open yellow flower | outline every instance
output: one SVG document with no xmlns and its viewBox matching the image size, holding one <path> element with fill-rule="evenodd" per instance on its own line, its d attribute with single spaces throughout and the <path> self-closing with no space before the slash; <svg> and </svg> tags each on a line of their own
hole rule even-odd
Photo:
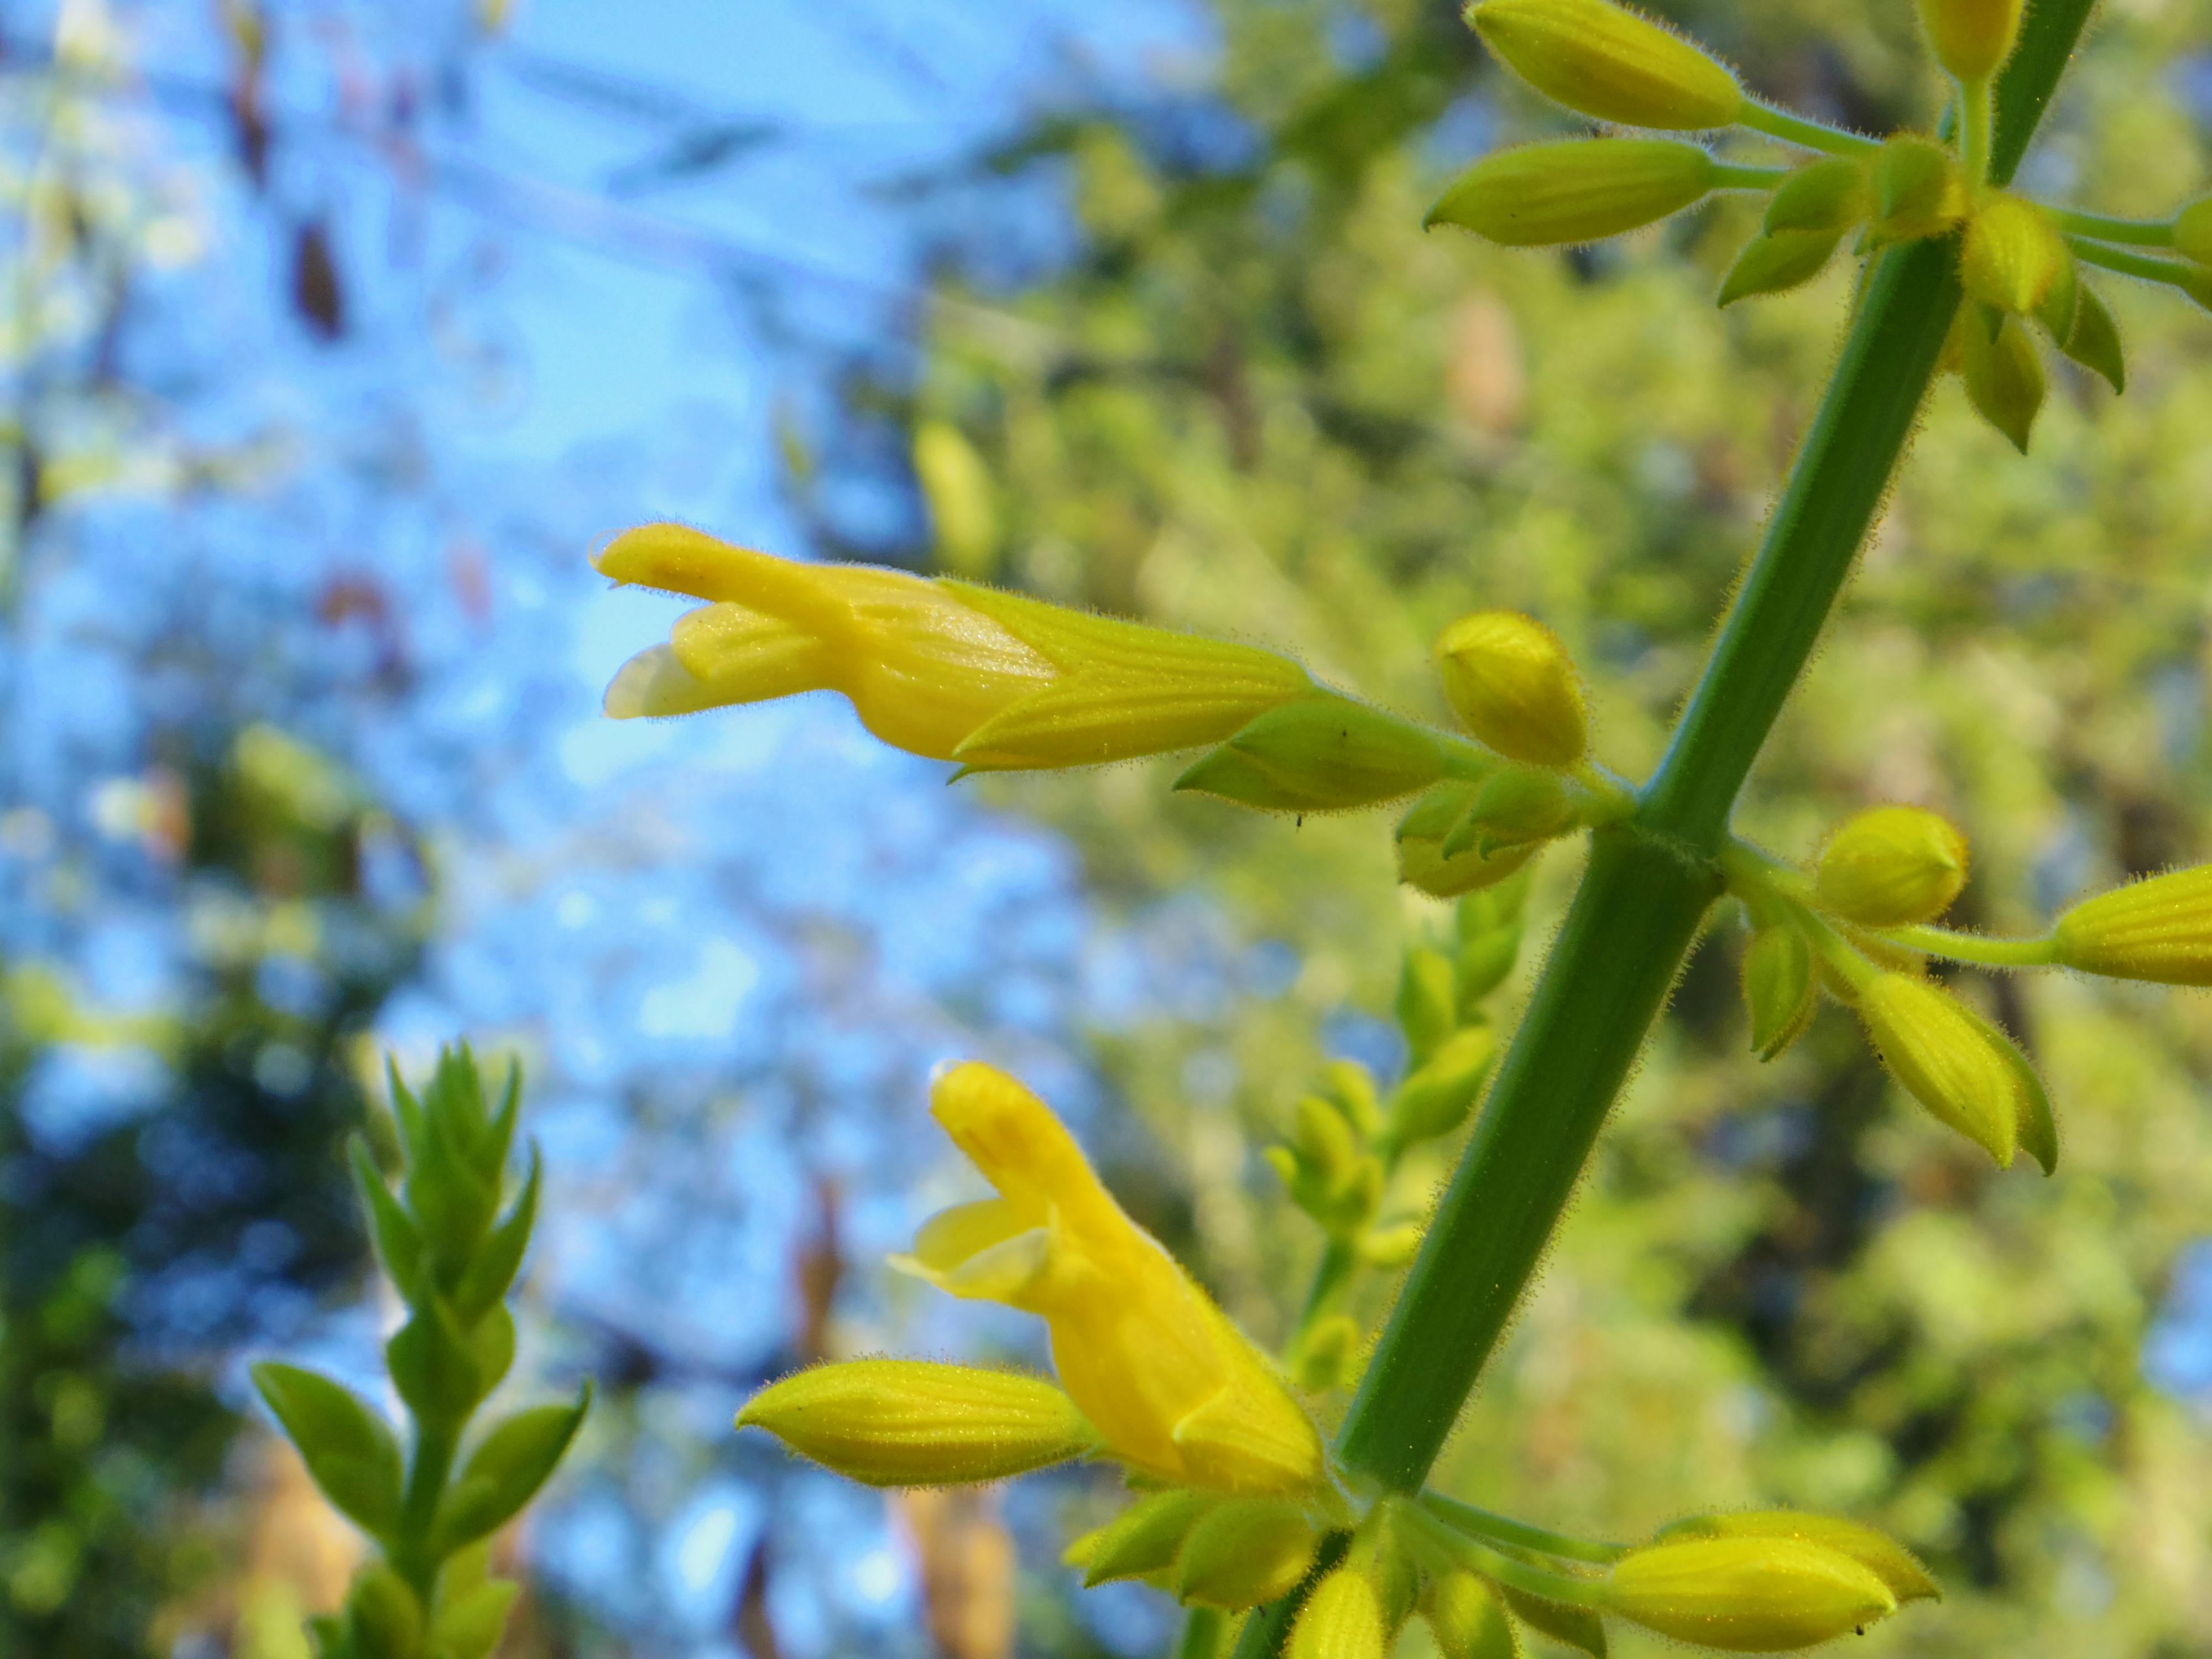
<svg viewBox="0 0 2212 1659">
<path fill-rule="evenodd" d="M 1301 666 L 1272 653 L 1071 610 L 969 584 L 928 580 L 903 571 L 848 564 L 804 564 L 736 547 L 679 525 L 657 523 L 623 533 L 597 556 L 597 568 L 617 581 L 683 592 L 710 602 L 678 620 L 669 642 L 639 653 L 620 670 L 606 692 L 605 712 L 617 718 L 679 714 L 830 689 L 846 695 L 871 732 L 894 746 L 981 770 L 1093 764 L 1222 742 L 1262 713 L 1316 690 Z"/>
<path fill-rule="evenodd" d="M 946 1070 L 933 1089 L 933 1114 L 1001 1194 L 942 1212 L 926 1224 L 902 1267 L 961 1297 L 999 1301 L 1045 1318 L 1060 1381 L 1113 1455 L 1139 1471 L 1176 1483 L 1238 1493 L 1304 1496 L 1324 1482 L 1322 1443 L 1316 1426 L 1268 1364 L 1156 1241 L 1131 1220 L 1101 1184 L 1073 1138 L 1045 1104 L 1007 1074 L 969 1062 Z"/>
</svg>

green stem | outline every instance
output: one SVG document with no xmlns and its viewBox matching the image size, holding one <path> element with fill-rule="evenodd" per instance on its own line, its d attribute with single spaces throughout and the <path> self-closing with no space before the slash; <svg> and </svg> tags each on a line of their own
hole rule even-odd
<svg viewBox="0 0 2212 1659">
<path fill-rule="evenodd" d="M 1176 1659 L 1213 1659 L 1218 1650 L 1224 1616 L 1218 1609 L 1204 1607 L 1194 1607 L 1188 1612 Z"/>
<path fill-rule="evenodd" d="M 1960 298 L 1948 240 L 1894 248 L 1878 260 L 1832 382 L 1770 526 L 1661 769 L 1632 819 L 1594 833 L 1587 871 L 1455 1176 L 1437 1209 L 1339 1435 L 1338 1453 L 1352 1478 L 1405 1493 L 1417 1492 L 1548 1243 L 1596 1135 L 1721 884 L 1717 862 L 1735 798 L 1815 643 L 1908 440 Z M 1990 178 L 2008 183 L 2083 25 L 2093 0 L 2039 0 L 1998 87 Z M 1238 1644 L 1239 1659 L 1262 1659 L 1279 1651 L 1295 1612 L 1296 1595 L 1255 1613 Z"/>
<path fill-rule="evenodd" d="M 2171 247 L 2173 244 L 2174 226 L 2171 220 L 2154 221 L 2129 220 L 2075 210 L 2045 206 L 2045 210 L 2064 232 L 2106 242 L 2142 246 Z"/>
<path fill-rule="evenodd" d="M 1472 1506 L 1432 1492 L 1424 1492 L 1418 1501 L 1423 1509 L 1460 1532 L 1577 1561 L 1607 1565 L 1628 1553 L 1628 1546 L 1583 1540 L 1556 1533 Z"/>
<path fill-rule="evenodd" d="M 2057 939 L 2049 936 L 2028 939 L 1989 938 L 1926 925 L 1878 930 L 1878 937 L 1911 950 L 1948 959 L 1994 967 L 2015 968 L 2057 965 L 2059 959 Z"/>
<path fill-rule="evenodd" d="M 1790 175 L 1789 168 L 1718 163 L 1715 165 L 1713 189 L 1770 191 Z"/>
<path fill-rule="evenodd" d="M 2207 280 L 2208 272 L 2202 267 L 2177 259 L 2154 258 L 2105 246 L 2077 235 L 2068 235 L 2067 243 L 2083 261 L 2126 276 L 2190 289 L 2192 284 Z"/>
<path fill-rule="evenodd" d="M 1486 1578 L 1550 1601 L 1595 1609 L 1602 1609 L 1607 1603 L 1602 1585 L 1596 1581 L 1546 1571 L 1474 1541 L 1419 1507 L 1407 1506 L 1401 1510 L 1415 1547 L 1433 1559 L 1470 1568 Z"/>
<path fill-rule="evenodd" d="M 1960 155 L 1962 169 L 1972 185 L 1979 185 L 1988 176 L 1994 117 L 1994 105 L 1990 82 L 1986 79 L 1960 85 L 1960 107 L 1961 114 Z"/>
<path fill-rule="evenodd" d="M 1332 1236 L 1317 1267 L 1291 1341 L 1286 1346 L 1285 1357 L 1293 1359 L 1315 1323 L 1328 1310 L 1348 1281 L 1358 1261 L 1352 1243 Z"/>
<path fill-rule="evenodd" d="M 392 1561 L 394 1568 L 413 1588 L 427 1610 L 434 1590 L 439 1564 L 429 1554 L 430 1534 L 458 1447 L 458 1426 L 432 1425 L 418 1421 Z"/>
<path fill-rule="evenodd" d="M 1747 100 L 1738 125 L 1790 143 L 1829 154 L 1869 154 L 1881 147 L 1876 140 L 1803 117 L 1757 100 Z"/>
</svg>

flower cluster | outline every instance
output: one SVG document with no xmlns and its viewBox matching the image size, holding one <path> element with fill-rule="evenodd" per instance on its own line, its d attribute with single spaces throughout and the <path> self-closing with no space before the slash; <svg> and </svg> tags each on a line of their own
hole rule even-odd
<svg viewBox="0 0 2212 1659">
<path fill-rule="evenodd" d="M 1884 1535 L 1843 1520 L 1784 1512 L 1698 1517 L 1634 1547 L 1567 1538 L 1437 1496 L 1364 1498 L 1329 1463 L 1316 1422 L 1287 1377 L 1239 1331 L 1159 1244 L 1123 1212 L 1052 1111 L 1011 1076 L 972 1062 L 946 1068 L 933 1086 L 932 1112 L 997 1194 L 937 1214 L 896 1265 L 958 1296 L 1001 1302 L 1043 1319 L 1058 1378 L 887 1357 L 819 1364 L 758 1392 L 737 1418 L 844 1475 L 878 1486 L 987 1482 L 1086 1456 L 1119 1463 L 1137 1494 L 1120 1514 L 1066 1550 L 1086 1585 L 1139 1579 L 1193 1607 L 1235 1613 L 1307 1587 L 1288 1650 L 1299 1659 L 1382 1659 L 1401 1628 L 1418 1613 L 1447 1655 L 1502 1659 L 1517 1650 L 1516 1621 L 1602 1654 L 1604 1614 L 1714 1649 L 1756 1651 L 1810 1645 L 1886 1616 L 1906 1601 L 1938 1593 L 1920 1564 Z M 1370 1122 L 1370 1140 L 1390 1139 L 1364 1074 L 1338 1076 L 1321 1111 Z M 1410 957 L 1401 1018 L 1436 1031 L 1431 956 Z M 1400 1133 L 1435 1132 L 1408 1085 L 1389 1115 Z M 1484 957 L 1480 927 L 1462 947 L 1462 961 Z M 1487 896 L 1474 913 L 1503 927 Z M 1343 1544 L 1316 1577 L 1332 1534 Z"/>
<path fill-rule="evenodd" d="M 1955 93 L 1943 135 L 1904 132 L 1880 141 L 1808 120 L 1747 94 L 1730 69 L 1662 26 L 1608 0 L 1473 0 L 1466 15 L 1495 56 L 1538 91 L 1572 111 L 1620 127 L 1676 133 L 1741 130 L 1814 156 L 1789 167 L 1733 164 L 1686 139 L 1613 137 L 1526 145 L 1486 157 L 1451 183 L 1428 222 L 1459 227 L 1511 246 L 1590 242 L 1655 223 L 1723 191 L 1756 191 L 1767 198 L 1761 226 L 1723 281 L 1719 304 L 1798 288 L 1824 270 L 1848 235 L 1865 257 L 1900 243 L 1949 239 L 1964 298 L 1944 350 L 1943 368 L 1960 374 L 1973 407 L 2025 452 L 2046 385 L 2031 324 L 2059 351 L 2124 390 L 2126 368 L 2112 311 L 2085 277 L 2085 265 L 2166 284 L 2212 306 L 2212 198 L 2193 204 L 2166 221 L 2137 222 L 2043 205 L 2001 187 L 1993 165 L 1994 86 L 2016 45 L 2024 0 L 1919 0 L 1922 30 Z"/>
</svg>

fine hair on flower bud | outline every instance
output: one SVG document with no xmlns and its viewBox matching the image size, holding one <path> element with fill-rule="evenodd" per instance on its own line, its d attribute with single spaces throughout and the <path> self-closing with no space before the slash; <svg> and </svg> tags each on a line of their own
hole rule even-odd
<svg viewBox="0 0 2212 1659">
<path fill-rule="evenodd" d="M 915 1486 L 994 1481 L 1082 1456 L 1097 1446 L 1099 1437 L 1064 1390 L 1042 1379 L 1018 1373 L 910 1359 L 871 1358 L 811 1367 L 770 1385 L 754 1395 L 737 1418 L 737 1425 L 765 1428 L 793 1450 L 853 1480 L 878 1486 Z"/>
<path fill-rule="evenodd" d="M 2054 929 L 2058 960 L 2066 966 L 2105 976 L 2191 986 L 2212 985 L 2212 866 L 2198 866 L 2137 881 L 2078 904 L 2060 917 Z"/>
<path fill-rule="evenodd" d="M 1869 809 L 1853 816 L 1837 830 L 1823 848 L 1815 868 L 1815 898 L 1822 908 L 1848 921 L 1869 927 L 1891 927 L 1931 921 L 1946 911 L 1965 887 L 1970 857 L 1965 836 L 1942 816 L 1915 806 L 1889 805 Z"/>
<path fill-rule="evenodd" d="M 2010 1165 L 2019 1135 L 2018 1085 L 2008 1062 L 1965 1007 L 1948 993 L 1921 978 L 1899 972 L 1878 973 L 1856 990 L 1856 1006 L 1878 1054 L 1905 1088 L 1939 1120 L 1984 1147 L 2002 1168 Z"/>
<path fill-rule="evenodd" d="M 1345 1565 L 1325 1575 L 1309 1595 L 1292 1626 L 1285 1650 L 1288 1659 L 1383 1659 L 1389 1644 L 1381 1601 L 1367 1575 Z"/>
<path fill-rule="evenodd" d="M 1843 1551 L 1799 1538 L 1726 1535 L 1660 1542 L 1630 1553 L 1612 1566 L 1607 1578 L 1607 1609 L 1677 1640 L 1731 1651 L 1766 1652 L 1812 1646 L 1862 1628 L 1896 1610 L 1899 1599 L 1877 1573 Z"/>
<path fill-rule="evenodd" d="M 1899 134 L 1885 142 L 1875 157 L 1871 173 L 1875 213 L 1869 240 L 1874 246 L 1946 234 L 1965 218 L 1970 205 L 1969 191 L 1955 156 L 1948 148 L 1919 134 Z"/>
<path fill-rule="evenodd" d="M 1919 1560 L 1885 1533 L 1848 1519 L 1802 1510 L 1782 1510 L 1723 1513 L 1690 1517 L 1662 1528 L 1657 1539 L 1735 1536 L 1797 1539 L 1845 1553 L 1875 1574 L 1900 1603 L 1917 1599 L 1941 1599 L 1941 1589 Z"/>
<path fill-rule="evenodd" d="M 1692 131 L 1729 126 L 1740 118 L 1745 98 L 1731 70 L 1662 26 L 1608 0 L 1483 0 L 1467 8 L 1467 18 L 1492 52 L 1537 90 L 1571 110 L 1620 125 Z"/>
<path fill-rule="evenodd" d="M 1498 152 L 1478 162 L 1452 183 L 1431 210 L 1424 225 L 1462 228 L 1506 246 L 1542 246 L 1598 241 L 1664 219 L 1700 200 L 1714 188 L 1718 174 L 1711 155 L 1698 145 L 1667 140 L 1591 139 L 1534 143 Z"/>
<path fill-rule="evenodd" d="M 1475 612 L 1450 624 L 1438 639 L 1434 653 L 1445 694 L 1456 714 L 1479 739 L 1507 758 L 1540 768 L 1565 768 L 1580 763 L 1588 748 L 1589 722 L 1584 694 L 1574 665 L 1554 632 L 1522 612 L 1495 610 Z"/>
<path fill-rule="evenodd" d="M 2025 0 L 1918 0 L 1919 18 L 1933 53 L 1946 71 L 1969 86 L 1984 83 L 2008 60 L 2016 42 Z"/>
<path fill-rule="evenodd" d="M 2041 208 L 2016 196 L 1999 193 L 1985 202 L 1970 219 L 1960 254 L 1960 283 L 1970 297 L 2003 311 L 2022 315 L 2038 313 L 2054 285 L 2070 270 L 2073 258 L 2056 225 Z"/>
</svg>

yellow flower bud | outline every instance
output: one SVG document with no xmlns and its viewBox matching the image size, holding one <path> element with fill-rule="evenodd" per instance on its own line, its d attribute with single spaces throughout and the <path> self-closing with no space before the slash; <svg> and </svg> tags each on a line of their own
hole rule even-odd
<svg viewBox="0 0 2212 1659">
<path fill-rule="evenodd" d="M 1786 292 L 1811 280 L 1824 269 L 1841 239 L 1840 231 L 1782 231 L 1765 233 L 1747 244 L 1724 279 L 1717 303 L 1724 308 L 1740 299 Z"/>
<path fill-rule="evenodd" d="M 1969 312 L 1962 314 L 1964 356 L 1962 372 L 1969 398 L 1977 410 L 2014 443 L 2021 454 L 2027 453 L 2033 428 L 2047 387 L 2040 360 L 2028 331 L 2015 317 L 2002 315 L 1994 331 L 1985 325 L 1985 318 Z"/>
<path fill-rule="evenodd" d="M 1333 693 L 1316 691 L 1267 711 L 1184 771 L 1173 787 L 1208 793 L 1254 808 L 1301 812 L 1351 809 L 1401 798 L 1433 783 L 1443 773 L 1443 753 L 1435 734 L 1419 726 Z"/>
<path fill-rule="evenodd" d="M 2001 1167 L 2009 1166 L 2019 1135 L 2018 1086 L 2004 1058 L 1983 1034 L 1972 1015 L 1950 994 L 1924 980 L 1895 971 L 1880 973 L 1856 991 L 1857 1007 L 1880 1057 L 1907 1091 L 1941 1121 L 1985 1148 Z"/>
<path fill-rule="evenodd" d="M 1708 152 L 1692 144 L 1665 140 L 1596 139 L 1535 143 L 1501 151 L 1475 164 L 1453 182 L 1426 216 L 1425 228 L 1443 224 L 1465 228 L 1505 246 L 1533 246 L 1597 241 L 1654 222 L 1693 204 L 1714 187 L 1717 167 Z"/>
<path fill-rule="evenodd" d="M 1439 899 L 1456 897 L 1504 882 L 1522 868 L 1537 850 L 1537 845 L 1506 848 L 1491 852 L 1473 849 L 1448 859 L 1442 853 L 1443 840 L 1465 818 L 1480 788 L 1477 783 L 1452 778 L 1431 787 L 1401 818 L 1396 832 L 1400 880 Z"/>
<path fill-rule="evenodd" d="M 1875 216 L 1868 236 L 1871 246 L 1944 234 L 1964 219 L 1970 205 L 1969 192 L 1955 157 L 1948 148 L 1918 135 L 1901 134 L 1887 140 L 1876 155 L 1872 168 Z"/>
<path fill-rule="evenodd" d="M 1968 849 L 1963 835 L 1941 815 L 1915 807 L 1893 805 L 1866 809 L 1845 822 L 1831 837 L 1818 860 L 1814 893 L 1820 907 L 1849 921 L 1870 927 L 1888 927 L 1931 921 L 1948 908 L 1963 888 L 1967 877 Z"/>
<path fill-rule="evenodd" d="M 1582 761 L 1588 744 L 1588 720 L 1583 690 L 1573 663 L 1553 630 L 1525 615 L 1504 610 L 1473 613 L 1451 624 L 1439 638 L 1435 653 L 1445 694 L 1457 714 L 1478 738 L 1508 758 L 1538 767 L 1570 767 Z"/>
<path fill-rule="evenodd" d="M 1063 1558 L 1066 1564 L 1084 1568 L 1085 1588 L 1116 1580 L 1146 1577 L 1170 1570 L 1192 1529 L 1224 1500 L 1217 1494 L 1179 1487 L 1143 1497 L 1104 1526 L 1075 1541 Z"/>
<path fill-rule="evenodd" d="M 1724 1536 L 1660 1543 L 1632 1553 L 1613 1565 L 1607 1580 L 1608 1609 L 1667 1636 L 1697 1644 L 1735 1651 L 1765 1652 L 1810 1646 L 1865 1626 L 1895 1610 L 1898 1599 L 1877 1573 L 1842 1551 L 1799 1539 L 1752 1536 Z"/>
<path fill-rule="evenodd" d="M 1829 156 L 1796 168 L 1775 188 L 1765 214 L 1762 228 L 1768 233 L 1827 231 L 1839 234 L 1868 218 L 1873 211 L 1874 199 L 1869 163 L 1860 156 Z"/>
<path fill-rule="evenodd" d="M 2172 240 L 2175 249 L 2184 256 L 2200 264 L 2212 264 L 2212 196 L 2193 202 L 2177 215 L 2173 222 Z"/>
<path fill-rule="evenodd" d="M 1302 1505 L 1285 1500 L 1225 1502 L 1199 1521 L 1182 1544 L 1175 1565 L 1174 1593 L 1184 1602 L 1232 1609 L 1251 1607 L 1278 1598 L 1296 1586 L 1311 1566 L 1320 1543 L 1321 1529 Z"/>
<path fill-rule="evenodd" d="M 1319 1431 L 1267 1362 L 1163 1249 L 1121 1211 L 1050 1109 L 1008 1075 L 972 1062 L 944 1071 L 933 1089 L 932 1113 L 1000 1194 L 942 1212 L 926 1224 L 901 1267 L 960 1297 L 999 1301 L 1045 1318 L 1059 1379 L 1115 1458 L 1160 1480 L 1220 1492 L 1292 1495 L 1312 1492 L 1324 1480 Z"/>
<path fill-rule="evenodd" d="M 1657 1538 L 1744 1536 L 1802 1540 L 1850 1556 L 1880 1578 L 1900 1603 L 1923 1598 L 1942 1599 L 1940 1587 L 1917 1558 L 1883 1532 L 1840 1517 L 1786 1510 L 1717 1514 L 1687 1518 L 1662 1528 Z"/>
<path fill-rule="evenodd" d="M 1393 1109 L 1393 1137 L 1401 1145 L 1452 1133 L 1465 1121 L 1482 1091 L 1497 1055 L 1497 1037 L 1489 1025 L 1473 1025 L 1462 1029 L 1441 1044 L 1427 1062 L 1412 1073 L 1401 1088 Z"/>
<path fill-rule="evenodd" d="M 1540 92 L 1577 112 L 1624 125 L 1674 131 L 1696 131 L 1729 126 L 1739 118 L 1745 98 L 1731 71 L 1693 46 L 1636 12 L 1599 0 L 1484 0 L 1468 9 L 1466 16 L 1491 51 Z"/>
<path fill-rule="evenodd" d="M 2008 313 L 2023 315 L 2036 313 L 2061 276 L 2070 270 L 2072 256 L 2057 227 L 2039 207 L 2018 197 L 2001 193 L 1989 198 L 1970 219 L 1961 249 L 1959 273 L 1968 296 Z"/>
<path fill-rule="evenodd" d="M 1450 1571 L 1431 1582 L 1424 1601 L 1423 1612 L 1443 1659 L 1519 1659 L 1519 1645 L 1510 1622 L 1497 1594 L 1480 1577 L 1467 1571 Z"/>
<path fill-rule="evenodd" d="M 2212 866 L 2198 866 L 2140 880 L 2084 902 L 2061 916 L 2054 929 L 2059 963 L 2081 971 L 2112 977 L 2192 986 L 2212 985 Z"/>
<path fill-rule="evenodd" d="M 1043 1379 L 1016 1373 L 916 1360 L 872 1358 L 811 1367 L 757 1392 L 737 1418 L 737 1425 L 763 1427 L 794 1450 L 854 1480 L 878 1486 L 915 1486 L 994 1481 L 1084 1455 L 1097 1447 L 1098 1437 L 1066 1393 Z"/>
<path fill-rule="evenodd" d="M 1741 966 L 1742 988 L 1752 1024 L 1752 1047 L 1762 1060 L 1771 1060 L 1795 1042 L 1809 1023 L 1817 1006 L 1817 981 L 1814 973 L 1811 949 L 1801 928 L 1782 923 L 1757 930 L 1747 946 Z"/>
<path fill-rule="evenodd" d="M 1921 21 L 1933 53 L 1944 69 L 1962 82 L 1972 85 L 1988 81 L 2011 55 L 2018 33 L 2025 0 L 1918 0 Z"/>
<path fill-rule="evenodd" d="M 2058 1133 L 2053 1107 L 2044 1083 L 2028 1058 L 2006 1030 L 1962 1001 L 1956 1006 L 1965 1012 L 2008 1066 L 2015 1087 L 2018 1117 L 2017 1145 L 2030 1154 L 2047 1176 L 2055 1172 L 2059 1153 Z"/>
<path fill-rule="evenodd" d="M 678 620 L 669 645 L 642 653 L 619 672 L 607 693 L 606 711 L 615 718 L 674 714 L 830 689 L 847 696 L 870 731 L 891 745 L 983 770 L 1086 765 L 1224 741 L 1262 713 L 1314 690 L 1303 668 L 1270 653 L 1077 611 L 985 588 L 865 566 L 801 564 L 732 546 L 678 525 L 653 525 L 620 535 L 598 556 L 598 568 L 616 580 L 685 592 L 711 603 Z"/>
<path fill-rule="evenodd" d="M 1286 1659 L 1383 1659 L 1388 1645 L 1382 1609 L 1374 1587 L 1364 1574 L 1342 1565 L 1322 1578 L 1300 1609 L 1285 1644 Z M 1461 1659 L 1458 1655 L 1448 1655 L 1446 1659 Z"/>
</svg>

